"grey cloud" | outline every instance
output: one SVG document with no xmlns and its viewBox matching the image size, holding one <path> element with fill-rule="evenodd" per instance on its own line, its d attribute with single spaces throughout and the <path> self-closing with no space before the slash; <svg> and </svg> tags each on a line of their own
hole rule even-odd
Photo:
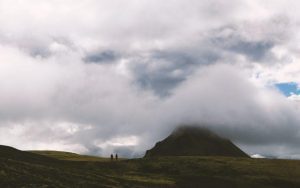
<svg viewBox="0 0 300 188">
<path fill-rule="evenodd" d="M 190 75 L 200 66 L 211 64 L 217 61 L 219 55 L 212 53 L 214 52 L 200 51 L 194 52 L 189 49 L 185 49 L 185 51 L 156 51 L 151 53 L 150 57 L 144 58 L 139 58 L 133 62 L 130 68 L 133 73 L 135 77 L 135 82 L 143 88 L 151 90 L 156 94 L 161 97 L 165 97 L 171 94 L 173 89 L 186 79 Z"/>
<path fill-rule="evenodd" d="M 260 61 L 264 59 L 267 55 L 269 51 L 269 50 L 275 45 L 270 42 L 261 41 L 257 42 L 238 41 L 236 42 L 238 43 L 232 45 L 227 48 L 238 53 L 244 54 L 254 61 Z"/>
<path fill-rule="evenodd" d="M 149 65 L 142 64 L 138 64 L 133 68 L 134 74 L 136 78 L 135 82 L 142 87 L 142 88 L 147 89 L 154 91 L 154 93 L 162 97 L 167 96 L 170 94 L 170 90 L 171 90 L 184 80 L 186 75 L 172 76 L 172 72 L 176 70 L 177 69 L 161 70 L 156 70 L 155 72 L 149 71 L 148 66 Z"/>
<path fill-rule="evenodd" d="M 119 58 L 119 55 L 115 52 L 111 50 L 105 50 L 107 51 L 98 52 L 94 52 L 87 55 L 83 58 L 83 62 L 84 61 L 88 63 L 97 63 L 102 64 L 109 63 L 113 62 Z"/>
<path fill-rule="evenodd" d="M 273 17 L 267 20 L 261 20 L 257 22 L 240 22 L 239 24 L 233 23 L 216 28 L 211 31 L 207 38 L 209 44 L 214 46 L 222 51 L 226 51 L 244 55 L 246 57 L 251 61 L 262 63 L 267 63 L 276 61 L 273 52 L 271 51 L 274 47 L 282 45 L 287 41 L 289 41 L 291 34 L 292 36 L 290 26 L 289 28 L 290 20 L 286 16 L 278 15 L 274 15 Z"/>
<path fill-rule="evenodd" d="M 91 144 L 87 145 L 84 146 L 89 150 L 84 154 L 90 155 L 101 156 L 109 157 L 109 155 L 105 156 L 106 154 L 107 153 L 103 153 L 103 149 L 99 147 L 95 146 Z"/>
<path fill-rule="evenodd" d="M 177 46 L 170 49 L 151 51 L 147 53 L 146 58 L 142 55 L 134 60 L 131 67 L 133 73 L 136 79 L 136 83 L 140 85 L 143 88 L 151 90 L 158 95 L 163 97 L 172 94 L 172 90 L 175 88 L 196 70 L 204 66 L 216 63 L 235 63 L 239 55 L 245 56 L 249 62 L 256 62 L 265 64 L 279 62 L 283 60 L 276 58 L 272 51 L 274 47 L 279 46 L 283 44 L 283 39 L 287 39 L 287 36 L 290 31 L 282 27 L 287 25 L 289 21 L 287 18 L 280 16 L 274 16 L 274 18 L 259 22 L 260 23 L 248 23 L 242 22 L 240 24 L 227 24 L 211 29 L 199 34 L 199 36 L 195 36 L 195 40 L 187 47 L 183 47 Z M 249 31 L 248 27 L 252 27 L 261 30 L 257 36 Z M 262 28 L 281 28 L 276 31 L 272 31 Z M 173 75 L 176 70 L 180 70 L 180 74 L 176 76 Z M 153 69 L 153 66 L 156 66 L 161 63 L 162 67 Z"/>
<path fill-rule="evenodd" d="M 107 155 L 114 151 L 127 156 L 137 156 L 153 145 L 158 140 L 163 138 L 178 125 L 184 123 L 194 123 L 201 126 L 205 125 L 219 133 L 232 139 L 248 151 L 268 155 L 273 154 L 283 156 L 281 152 L 264 151 L 264 147 L 280 145 L 286 153 L 296 156 L 300 151 L 295 147 L 299 142 L 299 108 L 271 88 L 257 84 L 251 76 L 254 65 L 267 69 L 280 61 L 274 57 L 285 53 L 293 59 L 298 59 L 297 47 L 298 41 L 297 26 L 289 22 L 298 21 L 299 14 L 283 11 L 288 19 L 276 19 L 282 12 L 281 6 L 290 7 L 291 0 L 281 5 L 278 0 L 270 5 L 260 1 L 230 1 L 225 3 L 219 0 L 205 1 L 192 0 L 188 3 L 184 1 L 169 0 L 165 1 L 108 1 L 102 0 L 53 2 L 44 0 L 29 2 L 16 2 L 12 0 L 3 0 L 0 9 L 0 136 L 0 143 L 16 146 L 21 149 L 66 149 L 83 153 Z M 105 148 L 103 144 L 115 138 L 127 138 L 132 136 L 138 137 L 138 144 L 134 146 L 123 146 L 109 145 Z M 272 51 L 277 46 L 278 54 Z M 247 58 L 239 59 L 241 55 Z"/>
<path fill-rule="evenodd" d="M 122 157 L 126 156 L 125 157 L 129 156 L 131 158 L 138 157 L 142 157 L 142 154 L 140 153 L 136 153 L 134 149 L 134 147 L 130 146 L 124 147 L 125 146 L 121 147 L 115 147 L 113 151 L 113 153 L 118 154 L 118 157 Z"/>
<path fill-rule="evenodd" d="M 51 54 L 51 52 L 47 49 L 44 47 L 39 47 L 35 48 L 32 48 L 29 53 L 31 56 L 35 57 L 39 57 L 46 58 L 50 56 Z"/>
<path fill-rule="evenodd" d="M 11 34 L 7 36 L 2 33 L 1 35 L 0 33 L 0 44 L 2 45 L 6 45 L 19 50 L 25 53 L 34 58 L 49 58 L 59 54 L 75 51 L 78 51 L 77 47 L 78 48 L 68 36 L 50 35 L 43 35 L 40 33 L 36 33 L 36 36 L 31 33 L 24 33 L 20 36 Z"/>
</svg>

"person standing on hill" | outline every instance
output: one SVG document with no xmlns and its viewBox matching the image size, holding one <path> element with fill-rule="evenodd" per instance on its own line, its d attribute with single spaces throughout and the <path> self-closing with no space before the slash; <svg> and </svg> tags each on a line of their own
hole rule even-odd
<svg viewBox="0 0 300 188">
<path fill-rule="evenodd" d="M 113 154 L 111 154 L 110 157 L 111 161 L 113 161 Z"/>
<path fill-rule="evenodd" d="M 116 154 L 115 157 L 116 160 L 118 160 L 118 154 Z"/>
</svg>

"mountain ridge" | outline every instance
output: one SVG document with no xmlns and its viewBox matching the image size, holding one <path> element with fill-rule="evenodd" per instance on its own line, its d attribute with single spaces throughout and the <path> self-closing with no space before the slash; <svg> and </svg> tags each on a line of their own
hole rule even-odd
<svg viewBox="0 0 300 188">
<path fill-rule="evenodd" d="M 219 156 L 242 157 L 250 157 L 228 139 L 219 136 L 208 129 L 200 127 L 194 126 L 180 126 L 171 133 L 168 137 L 161 141 L 157 142 L 153 148 L 146 151 L 145 157 L 174 156 Z"/>
</svg>

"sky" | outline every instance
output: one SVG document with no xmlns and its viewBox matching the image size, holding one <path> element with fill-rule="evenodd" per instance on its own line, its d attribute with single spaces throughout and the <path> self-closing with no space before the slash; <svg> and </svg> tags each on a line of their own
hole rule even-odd
<svg viewBox="0 0 300 188">
<path fill-rule="evenodd" d="M 300 158 L 300 64 L 300 21 L 299 2 L 292 0 L 164 0 L 39 0 L 0 0 L 0 144 L 12 146 L 24 150 L 62 150 L 93 155 L 108 156 L 112 153 L 117 153 L 122 157 L 140 157 L 158 141 L 164 138 L 177 126 L 190 124 L 207 127 L 220 135 L 228 138 L 250 155 L 283 158 Z"/>
</svg>

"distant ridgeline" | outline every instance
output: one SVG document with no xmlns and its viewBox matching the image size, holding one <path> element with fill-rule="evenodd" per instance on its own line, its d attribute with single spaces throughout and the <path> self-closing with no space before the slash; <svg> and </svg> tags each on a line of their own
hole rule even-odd
<svg viewBox="0 0 300 188">
<path fill-rule="evenodd" d="M 146 151 L 145 157 L 174 156 L 219 156 L 242 157 L 250 157 L 235 145 L 229 140 L 221 137 L 206 129 L 193 126 L 183 126 L 174 130 L 172 134 L 163 140 L 159 142 L 151 149 Z"/>
</svg>

